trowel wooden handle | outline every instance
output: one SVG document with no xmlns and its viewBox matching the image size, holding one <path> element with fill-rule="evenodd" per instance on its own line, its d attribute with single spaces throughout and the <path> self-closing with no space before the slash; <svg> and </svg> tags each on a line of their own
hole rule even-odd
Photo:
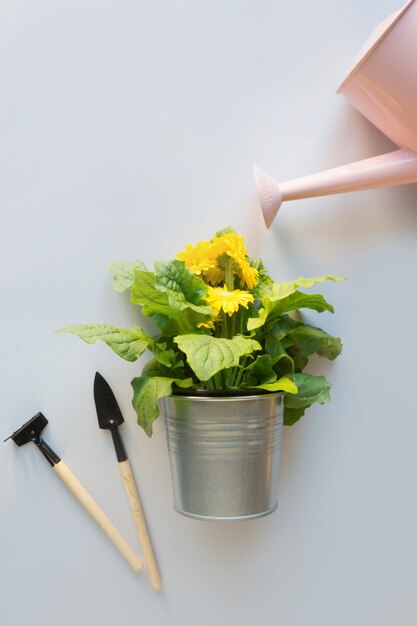
<svg viewBox="0 0 417 626">
<path fill-rule="evenodd" d="M 132 472 L 129 460 L 125 460 L 118 463 L 122 479 L 124 484 L 139 540 L 141 545 L 145 562 L 147 572 L 153 589 L 157 591 L 161 590 L 161 580 L 153 549 L 147 527 L 138 491 Z"/>
<path fill-rule="evenodd" d="M 88 512 L 119 551 L 133 569 L 137 572 L 141 570 L 143 566 L 142 562 L 126 541 L 108 518 L 82 484 L 65 464 L 62 460 L 58 461 L 52 468 Z"/>
</svg>

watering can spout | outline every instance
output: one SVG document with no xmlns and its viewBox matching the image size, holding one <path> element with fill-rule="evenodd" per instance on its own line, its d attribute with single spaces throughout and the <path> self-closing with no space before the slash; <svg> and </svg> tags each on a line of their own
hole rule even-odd
<svg viewBox="0 0 417 626">
<path fill-rule="evenodd" d="M 276 181 L 268 174 L 258 167 L 255 164 L 253 168 L 260 203 L 266 227 L 269 229 L 282 203 L 282 198 L 280 188 L 280 184 Z"/>
<path fill-rule="evenodd" d="M 385 154 L 307 176 L 279 183 L 255 165 L 254 170 L 255 178 L 262 211 L 267 228 L 270 227 L 283 201 L 328 195 L 374 188 L 412 183 L 417 182 L 417 154 L 412 151 L 401 149 Z"/>
</svg>

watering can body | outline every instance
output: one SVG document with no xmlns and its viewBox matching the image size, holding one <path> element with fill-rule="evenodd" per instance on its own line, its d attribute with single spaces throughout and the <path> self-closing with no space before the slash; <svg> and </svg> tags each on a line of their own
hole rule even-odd
<svg viewBox="0 0 417 626">
<path fill-rule="evenodd" d="M 333 169 L 285 182 L 279 183 L 255 166 L 255 177 L 266 226 L 270 226 L 283 201 L 340 193 L 365 189 L 417 182 L 417 0 L 410 0 L 405 6 L 382 22 L 375 30 L 364 46 L 355 65 L 338 89 L 350 103 L 400 148 L 389 153 Z"/>
</svg>

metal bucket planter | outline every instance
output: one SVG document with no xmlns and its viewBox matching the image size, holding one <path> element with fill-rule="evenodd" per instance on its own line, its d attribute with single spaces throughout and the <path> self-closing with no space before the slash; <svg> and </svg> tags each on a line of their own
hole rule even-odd
<svg viewBox="0 0 417 626">
<path fill-rule="evenodd" d="M 277 495 L 279 464 L 283 423 L 283 393 L 261 395 L 217 396 L 173 396 L 162 399 L 161 407 L 166 420 L 168 446 L 174 494 L 174 508 L 183 515 L 204 520 L 246 520 L 264 516 L 277 509 Z"/>
</svg>

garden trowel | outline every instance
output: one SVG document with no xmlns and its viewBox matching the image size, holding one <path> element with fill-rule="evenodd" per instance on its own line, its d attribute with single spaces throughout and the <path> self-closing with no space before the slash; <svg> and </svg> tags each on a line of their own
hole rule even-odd
<svg viewBox="0 0 417 626">
<path fill-rule="evenodd" d="M 99 428 L 110 430 L 113 440 L 120 473 L 124 484 L 137 533 L 142 549 L 146 567 L 153 589 L 157 591 L 161 590 L 161 581 L 159 572 L 147 527 L 137 487 L 133 476 L 132 471 L 118 428 L 125 421 L 112 390 L 102 375 L 97 372 L 94 381 L 94 396 L 99 424 Z"/>
</svg>

